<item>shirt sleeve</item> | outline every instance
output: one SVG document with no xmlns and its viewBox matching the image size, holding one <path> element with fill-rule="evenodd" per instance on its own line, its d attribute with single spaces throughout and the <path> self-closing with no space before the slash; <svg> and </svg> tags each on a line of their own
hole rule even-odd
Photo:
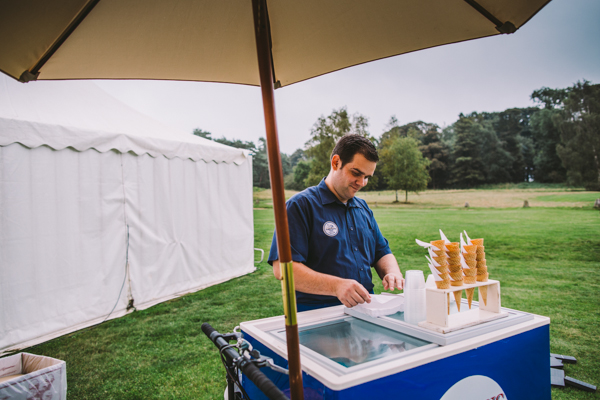
<svg viewBox="0 0 600 400">
<path fill-rule="evenodd" d="M 292 261 L 303 263 L 307 262 L 310 235 L 309 226 L 309 216 L 305 207 L 302 207 L 298 201 L 291 200 L 286 203 L 292 255 Z M 279 259 L 277 245 L 276 232 L 274 232 L 268 260 L 268 264 L 272 265 L 274 261 Z"/>
</svg>

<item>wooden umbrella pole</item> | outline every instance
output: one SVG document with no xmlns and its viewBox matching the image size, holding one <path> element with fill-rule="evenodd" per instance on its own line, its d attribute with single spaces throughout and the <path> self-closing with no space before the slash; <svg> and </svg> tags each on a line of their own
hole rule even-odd
<svg viewBox="0 0 600 400">
<path fill-rule="evenodd" d="M 252 0 L 259 71 L 266 129 L 267 149 L 274 210 L 279 259 L 282 274 L 282 290 L 285 319 L 291 395 L 291 400 L 299 400 L 304 398 L 300 360 L 299 343 L 292 258 L 284 191 L 284 183 L 275 114 L 273 77 L 270 36 L 266 4 L 265 0 Z"/>
</svg>

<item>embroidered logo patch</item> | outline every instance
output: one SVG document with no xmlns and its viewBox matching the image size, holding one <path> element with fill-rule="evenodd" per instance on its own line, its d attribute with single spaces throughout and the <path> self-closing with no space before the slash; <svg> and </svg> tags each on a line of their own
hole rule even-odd
<svg viewBox="0 0 600 400">
<path fill-rule="evenodd" d="M 337 226 L 334 222 L 328 221 L 324 223 L 323 228 L 324 233 L 329 236 L 332 237 L 336 236 L 338 234 L 339 230 Z"/>
</svg>

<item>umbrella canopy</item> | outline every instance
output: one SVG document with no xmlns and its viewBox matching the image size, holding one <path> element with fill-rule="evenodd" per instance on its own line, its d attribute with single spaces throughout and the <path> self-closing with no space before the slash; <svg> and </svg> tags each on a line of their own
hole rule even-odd
<svg viewBox="0 0 600 400">
<path fill-rule="evenodd" d="M 24 82 L 39 79 L 152 79 L 224 82 L 261 86 L 279 257 L 283 279 L 282 284 L 292 399 L 301 399 L 303 395 L 291 254 L 275 113 L 273 89 L 358 64 L 440 45 L 503 33 L 514 33 L 550 0 L 304 0 L 300 1 L 234 0 L 87 0 L 35 1 L 3 0 L 0 4 L 0 70 Z"/>
<path fill-rule="evenodd" d="M 260 85 L 254 36 L 254 26 L 251 0 L 169 0 L 76 0 L 23 2 L 19 0 L 3 0 L 0 4 L 0 70 L 15 78 L 25 80 L 36 79 L 155 79 L 223 82 L 254 85 Z M 277 88 L 354 65 L 435 46 L 503 33 L 512 33 L 526 22 L 546 4 L 549 0 L 369 0 L 304 0 L 300 1 L 268 1 L 268 13 L 274 81 Z"/>
</svg>

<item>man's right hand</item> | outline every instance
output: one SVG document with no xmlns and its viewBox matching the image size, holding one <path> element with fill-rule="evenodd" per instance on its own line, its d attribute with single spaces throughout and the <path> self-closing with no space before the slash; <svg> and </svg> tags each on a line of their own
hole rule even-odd
<svg viewBox="0 0 600 400">
<path fill-rule="evenodd" d="M 364 302 L 371 303 L 371 298 L 369 292 L 362 285 L 356 281 L 351 279 L 344 279 L 339 283 L 336 286 L 335 292 L 336 296 L 346 307 L 350 308 L 359 304 L 366 303 Z"/>
</svg>

